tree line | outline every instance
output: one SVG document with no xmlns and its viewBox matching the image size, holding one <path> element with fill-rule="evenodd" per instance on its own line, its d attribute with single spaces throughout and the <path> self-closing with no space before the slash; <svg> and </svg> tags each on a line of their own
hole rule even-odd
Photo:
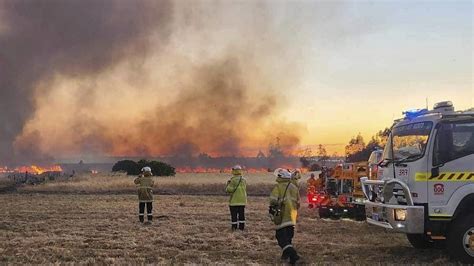
<svg viewBox="0 0 474 266">
<path fill-rule="evenodd" d="M 151 168 L 154 176 L 174 176 L 176 173 L 175 168 L 170 165 L 163 162 L 157 161 L 150 161 L 142 159 L 137 162 L 130 160 L 125 160 L 119 161 L 113 166 L 112 171 L 115 172 L 121 172 L 119 171 L 125 172 L 129 175 L 139 175 L 142 168 L 147 166 Z"/>
<path fill-rule="evenodd" d="M 351 138 L 349 142 L 345 147 L 345 152 L 346 162 L 354 162 L 367 161 L 373 151 L 377 149 L 383 149 L 387 143 L 388 137 L 390 133 L 390 129 L 388 128 L 383 129 L 385 130 L 381 130 L 376 133 L 367 144 L 365 142 L 363 138 L 360 133 L 356 136 Z"/>
</svg>

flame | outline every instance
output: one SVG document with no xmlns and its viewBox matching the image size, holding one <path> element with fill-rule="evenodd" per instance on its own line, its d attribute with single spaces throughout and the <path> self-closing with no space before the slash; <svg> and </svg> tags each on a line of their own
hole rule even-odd
<svg viewBox="0 0 474 266">
<path fill-rule="evenodd" d="M 2 167 L 0 167 L 0 173 L 24 173 L 28 172 L 29 174 L 33 174 L 37 175 L 42 174 L 46 172 L 62 172 L 63 170 L 59 165 L 55 165 L 46 167 L 41 167 L 36 165 L 33 165 L 29 166 L 22 166 L 14 168 Z"/>
</svg>

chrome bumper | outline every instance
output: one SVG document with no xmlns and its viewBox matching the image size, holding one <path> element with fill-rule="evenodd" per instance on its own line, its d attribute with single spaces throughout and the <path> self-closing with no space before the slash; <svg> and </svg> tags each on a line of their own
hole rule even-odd
<svg viewBox="0 0 474 266">
<path fill-rule="evenodd" d="M 366 202 L 365 206 L 367 221 L 370 224 L 382 227 L 388 229 L 392 229 L 398 232 L 407 233 L 413 234 L 424 233 L 424 207 L 422 206 L 391 205 L 379 203 L 370 202 Z M 395 210 L 406 210 L 405 221 L 397 221 L 395 218 Z"/>
<path fill-rule="evenodd" d="M 378 180 L 368 180 L 368 178 L 362 178 L 361 180 L 364 193 L 368 200 L 365 205 L 366 214 L 368 223 L 374 225 L 404 233 L 415 234 L 424 233 L 424 207 L 414 205 L 410 190 L 406 184 L 398 180 L 390 180 L 386 181 Z M 407 205 L 389 204 L 375 201 L 374 196 L 375 194 L 384 202 L 390 202 L 393 196 L 393 189 L 395 185 L 399 185 L 403 190 L 406 199 Z M 405 213 L 405 219 L 396 219 L 395 214 L 395 209 Z"/>
</svg>

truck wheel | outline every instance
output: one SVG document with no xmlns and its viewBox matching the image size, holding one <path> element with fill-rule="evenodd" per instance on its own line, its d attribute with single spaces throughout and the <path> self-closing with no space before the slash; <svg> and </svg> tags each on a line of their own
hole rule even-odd
<svg viewBox="0 0 474 266">
<path fill-rule="evenodd" d="M 329 218 L 330 214 L 329 215 L 329 210 L 326 208 L 319 208 L 318 210 L 319 218 L 323 219 L 324 218 Z"/>
<path fill-rule="evenodd" d="M 407 238 L 410 243 L 414 248 L 419 249 L 427 249 L 433 247 L 434 243 L 427 235 L 423 234 L 407 234 Z"/>
<path fill-rule="evenodd" d="M 455 259 L 462 263 L 469 264 L 474 264 L 474 214 L 469 215 L 461 216 L 453 221 L 450 226 L 447 237 L 447 245 L 448 253 Z"/>
<path fill-rule="evenodd" d="M 354 209 L 354 219 L 357 221 L 362 221 L 366 220 L 366 216 L 365 207 L 364 205 L 356 205 L 356 207 Z"/>
</svg>

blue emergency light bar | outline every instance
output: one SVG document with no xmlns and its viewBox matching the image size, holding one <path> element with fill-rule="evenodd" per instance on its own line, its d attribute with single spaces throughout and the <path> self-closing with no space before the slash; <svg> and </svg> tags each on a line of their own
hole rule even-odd
<svg viewBox="0 0 474 266">
<path fill-rule="evenodd" d="M 428 113 L 428 109 L 413 109 L 403 112 L 403 113 L 407 119 L 412 119 L 425 114 Z"/>
</svg>

